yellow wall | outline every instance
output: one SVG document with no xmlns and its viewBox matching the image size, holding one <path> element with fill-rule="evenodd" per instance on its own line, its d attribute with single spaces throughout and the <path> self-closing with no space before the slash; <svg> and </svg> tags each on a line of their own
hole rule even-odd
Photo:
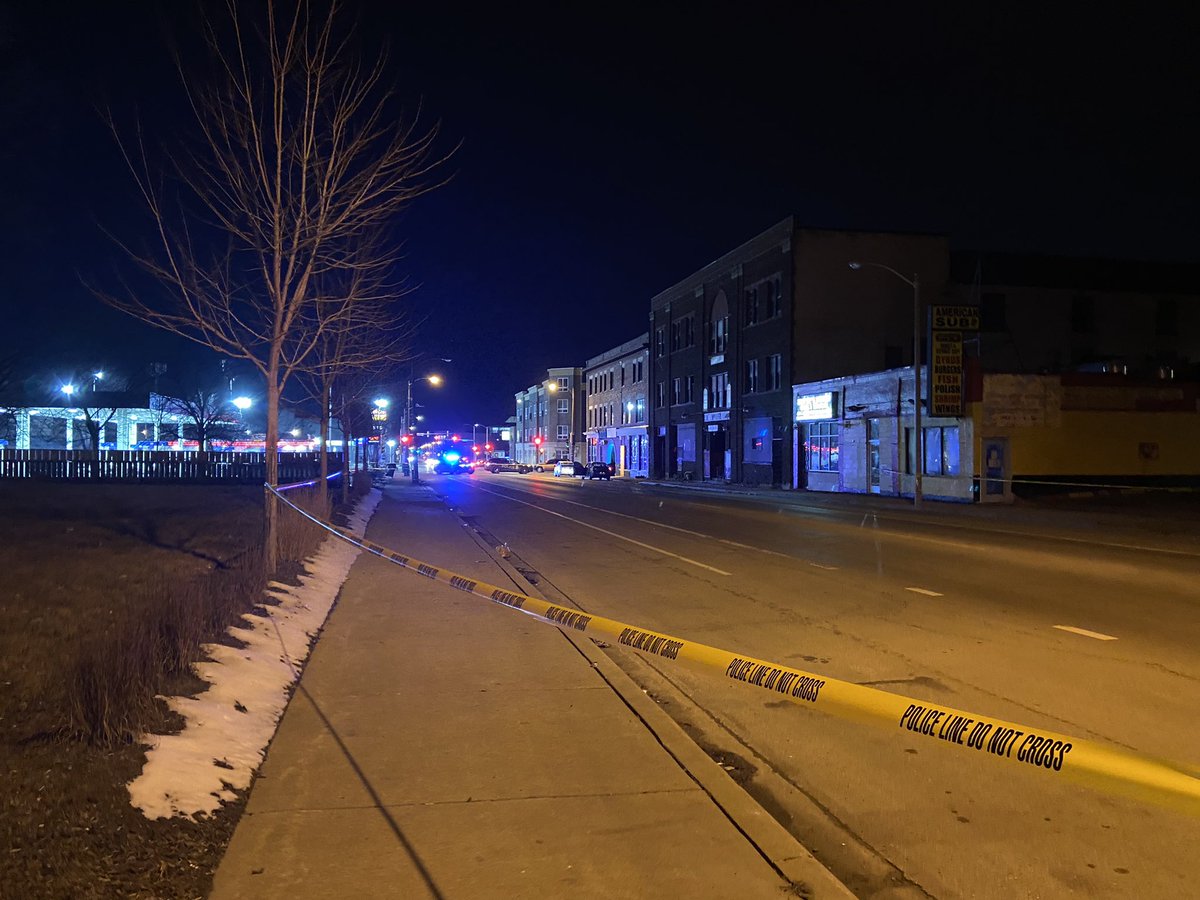
<svg viewBox="0 0 1200 900">
<path fill-rule="evenodd" d="M 1013 476 L 1080 475 L 1136 475 L 1141 476 L 1200 475 L 1200 413 L 1172 412 L 1061 411 L 1061 426 L 981 427 L 981 403 L 971 409 L 977 435 L 1009 437 Z M 1138 452 L 1141 443 L 1158 443 L 1157 459 L 1143 459 Z"/>
</svg>

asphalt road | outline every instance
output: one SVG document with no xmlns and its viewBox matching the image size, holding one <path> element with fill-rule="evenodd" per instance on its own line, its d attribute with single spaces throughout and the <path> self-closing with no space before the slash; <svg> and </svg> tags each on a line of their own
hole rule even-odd
<svg viewBox="0 0 1200 900">
<path fill-rule="evenodd" d="M 470 478 L 429 478 L 429 483 L 466 522 L 504 543 L 549 599 L 571 602 L 590 612 L 903 695 L 1112 744 L 1157 757 L 1200 765 L 1200 547 L 1196 528 L 1120 518 L 1102 521 L 1068 514 L 929 507 L 921 514 L 894 503 L 847 498 L 754 500 L 616 481 L 609 483 L 481 473 Z M 1193 897 L 1200 879 L 1200 819 L 1081 787 L 1043 772 L 946 751 L 928 738 L 824 716 L 699 671 L 613 648 L 615 658 L 740 780 L 861 897 Z"/>
</svg>

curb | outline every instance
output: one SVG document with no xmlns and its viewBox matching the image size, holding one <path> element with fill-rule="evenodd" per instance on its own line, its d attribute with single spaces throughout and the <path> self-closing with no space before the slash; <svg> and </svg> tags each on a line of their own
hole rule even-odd
<svg viewBox="0 0 1200 900">
<path fill-rule="evenodd" d="M 798 894 L 813 900 L 844 900 L 855 896 L 848 888 L 744 789 L 737 784 L 635 681 L 590 638 L 572 634 L 560 627 L 559 631 L 575 648 L 651 733 L 663 748 L 711 799 L 731 823 Z M 472 529 L 467 527 L 470 537 L 522 591 L 546 599 L 536 585 L 530 584 L 508 560 L 497 556 L 492 548 Z M 430 494 L 445 502 L 443 498 L 431 490 Z M 446 511 L 459 518 L 453 509 Z"/>
</svg>

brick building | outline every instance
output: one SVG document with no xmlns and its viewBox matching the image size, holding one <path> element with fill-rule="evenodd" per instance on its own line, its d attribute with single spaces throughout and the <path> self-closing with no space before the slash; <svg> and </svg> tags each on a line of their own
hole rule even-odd
<svg viewBox="0 0 1200 900">
<path fill-rule="evenodd" d="M 948 248 L 943 236 L 824 230 L 803 227 L 791 216 L 655 296 L 651 302 L 649 335 L 651 472 L 656 477 L 719 480 L 756 484 L 791 484 L 793 383 L 912 364 L 913 299 L 910 287 L 884 273 L 853 272 L 847 263 L 860 260 L 919 274 L 926 296 L 940 299 L 947 280 Z"/>
<path fill-rule="evenodd" d="M 599 460 L 613 465 L 620 476 L 645 477 L 649 475 L 648 402 L 648 333 L 638 337 L 588 360 L 585 365 L 586 407 L 585 423 L 588 447 L 588 460 Z"/>
</svg>

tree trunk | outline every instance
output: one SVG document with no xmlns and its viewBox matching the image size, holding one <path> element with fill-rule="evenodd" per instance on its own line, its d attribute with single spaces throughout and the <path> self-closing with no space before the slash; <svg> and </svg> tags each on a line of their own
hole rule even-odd
<svg viewBox="0 0 1200 900">
<path fill-rule="evenodd" d="M 267 383 L 267 415 L 264 454 L 266 484 L 272 487 L 278 486 L 278 430 L 280 389 L 278 377 L 279 371 L 278 349 L 272 348 Z M 264 489 L 264 567 L 268 578 L 274 576 L 278 562 L 277 529 L 278 501 L 270 491 Z"/>
<path fill-rule="evenodd" d="M 329 469 L 328 444 L 330 428 L 330 402 L 331 386 L 327 377 L 322 383 L 321 402 L 319 460 L 319 483 L 318 496 L 319 508 L 325 516 L 329 511 L 328 481 Z"/>
<path fill-rule="evenodd" d="M 342 433 L 343 433 L 341 491 L 341 496 L 342 504 L 345 505 L 349 503 L 349 494 L 351 474 L 349 449 L 351 438 L 345 424 L 345 416 L 343 415 Z"/>
</svg>

